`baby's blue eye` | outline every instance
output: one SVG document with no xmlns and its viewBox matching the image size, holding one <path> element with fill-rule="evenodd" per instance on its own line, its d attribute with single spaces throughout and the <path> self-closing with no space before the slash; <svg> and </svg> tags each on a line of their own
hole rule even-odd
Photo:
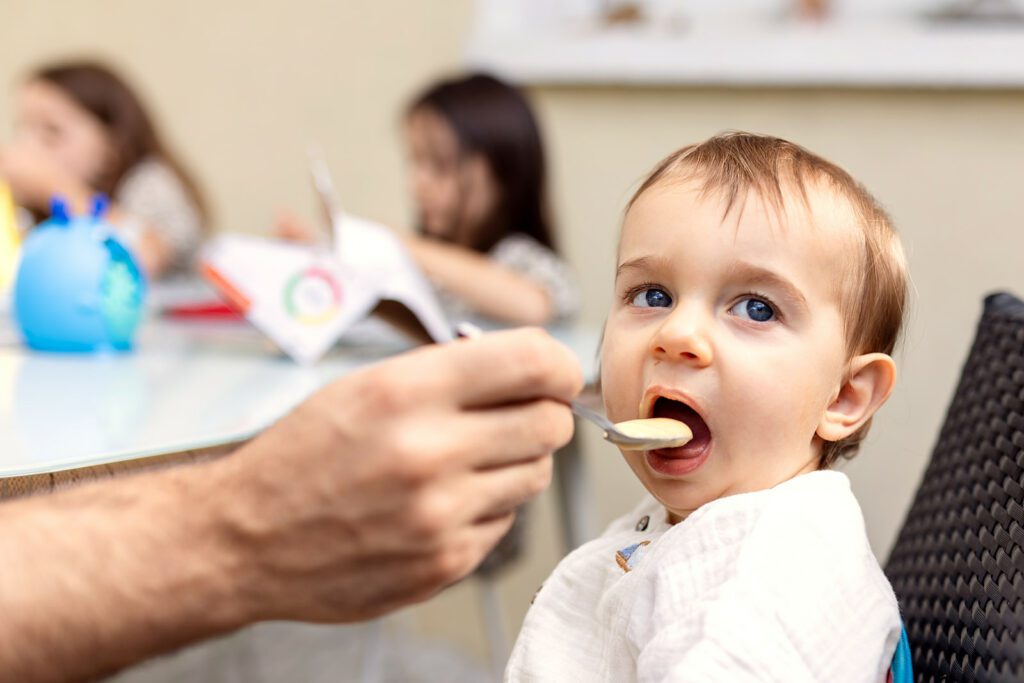
<svg viewBox="0 0 1024 683">
<path fill-rule="evenodd" d="M 650 287 L 643 290 L 635 294 L 631 301 L 632 305 L 638 307 L 669 307 L 672 303 L 671 297 L 663 290 L 658 288 Z"/>
<path fill-rule="evenodd" d="M 757 322 L 767 322 L 776 317 L 776 313 L 770 304 L 760 299 L 749 297 L 741 300 L 733 306 L 730 312 L 742 318 Z"/>
</svg>

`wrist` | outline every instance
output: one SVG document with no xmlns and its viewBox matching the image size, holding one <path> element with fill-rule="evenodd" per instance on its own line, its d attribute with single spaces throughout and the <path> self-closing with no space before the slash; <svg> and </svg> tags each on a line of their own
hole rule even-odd
<svg viewBox="0 0 1024 683">
<path fill-rule="evenodd" d="M 261 505 L 255 479 L 239 461 L 245 455 L 237 451 L 219 460 L 196 468 L 190 475 L 199 489 L 195 494 L 210 502 L 192 522 L 210 561 L 206 585 L 213 608 L 209 614 L 213 627 L 227 631 L 264 619 L 271 610 L 266 604 L 271 593 L 259 569 L 261 547 L 252 530 L 261 526 L 266 505 Z"/>
<path fill-rule="evenodd" d="M 242 625 L 262 620 L 285 618 L 294 606 L 288 598 L 289 580 L 281 565 L 288 565 L 289 541 L 293 540 L 288 528 L 290 522 L 307 503 L 288 482 L 289 472 L 282 472 L 280 454 L 289 452 L 296 440 L 309 435 L 300 435 L 281 422 L 228 456 L 210 464 L 211 473 L 203 482 L 217 502 L 210 515 L 217 521 L 210 529 L 212 541 L 231 581 L 223 587 L 227 595 L 226 608 L 220 618 Z"/>
</svg>

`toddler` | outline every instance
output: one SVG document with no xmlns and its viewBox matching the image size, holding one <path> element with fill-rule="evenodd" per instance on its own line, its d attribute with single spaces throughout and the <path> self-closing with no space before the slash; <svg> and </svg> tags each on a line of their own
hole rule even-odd
<svg viewBox="0 0 1024 683">
<path fill-rule="evenodd" d="M 16 140 L 0 147 L 0 180 L 10 184 L 16 202 L 40 221 L 47 217 L 50 199 L 56 194 L 65 197 L 77 211 L 85 211 L 96 191 L 109 195 L 112 201 L 108 218 L 135 253 L 146 271 L 154 279 L 187 270 L 205 232 L 206 211 L 198 186 L 166 144 L 138 94 L 117 74 L 102 64 L 90 62 L 68 62 L 42 67 L 30 75 L 18 90 L 15 102 Z"/>
<path fill-rule="evenodd" d="M 902 325 L 908 283 L 903 249 L 887 215 L 863 187 L 839 167 L 786 140 L 732 132 L 679 150 L 660 163 L 627 205 L 618 252 L 614 298 L 604 332 L 601 381 L 607 414 L 614 421 L 652 417 L 672 417 L 689 425 L 694 439 L 680 448 L 622 454 L 651 496 L 599 537 L 566 557 L 539 591 L 525 621 L 506 672 L 508 681 L 884 681 L 902 630 L 896 597 L 870 549 L 861 512 L 845 475 L 831 468 L 842 458 L 854 455 L 875 413 L 892 391 L 896 372 L 891 356 Z"/>
</svg>

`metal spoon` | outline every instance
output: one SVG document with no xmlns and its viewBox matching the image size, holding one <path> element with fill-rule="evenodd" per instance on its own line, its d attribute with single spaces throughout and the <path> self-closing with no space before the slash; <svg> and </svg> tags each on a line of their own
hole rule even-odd
<svg viewBox="0 0 1024 683">
<path fill-rule="evenodd" d="M 663 448 L 679 447 L 689 442 L 693 438 L 691 429 L 683 422 L 668 418 L 655 418 L 631 420 L 618 423 L 613 423 L 604 416 L 586 406 L 578 400 L 572 400 L 569 405 L 575 415 L 590 420 L 604 431 L 604 438 L 624 450 L 652 450 Z M 482 330 L 471 323 L 463 322 L 456 326 L 456 335 L 465 338 L 476 338 L 482 334 Z"/>
<path fill-rule="evenodd" d="M 574 414 L 589 420 L 604 430 L 604 438 L 624 450 L 650 450 L 682 446 L 692 440 L 692 432 L 684 422 L 668 418 L 655 418 L 631 420 L 618 423 L 613 423 L 604 416 L 574 400 L 570 404 Z"/>
</svg>

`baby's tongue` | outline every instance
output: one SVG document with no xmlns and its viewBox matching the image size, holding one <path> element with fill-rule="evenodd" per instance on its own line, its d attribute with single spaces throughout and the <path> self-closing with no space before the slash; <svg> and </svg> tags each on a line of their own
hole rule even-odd
<svg viewBox="0 0 1024 683">
<path fill-rule="evenodd" d="M 710 437 L 710 431 L 703 419 L 691 408 L 683 403 L 665 398 L 659 398 L 656 402 L 654 407 L 653 416 L 673 419 L 683 422 L 692 430 L 693 438 L 685 447 L 691 449 L 696 449 L 706 444 Z"/>
</svg>

